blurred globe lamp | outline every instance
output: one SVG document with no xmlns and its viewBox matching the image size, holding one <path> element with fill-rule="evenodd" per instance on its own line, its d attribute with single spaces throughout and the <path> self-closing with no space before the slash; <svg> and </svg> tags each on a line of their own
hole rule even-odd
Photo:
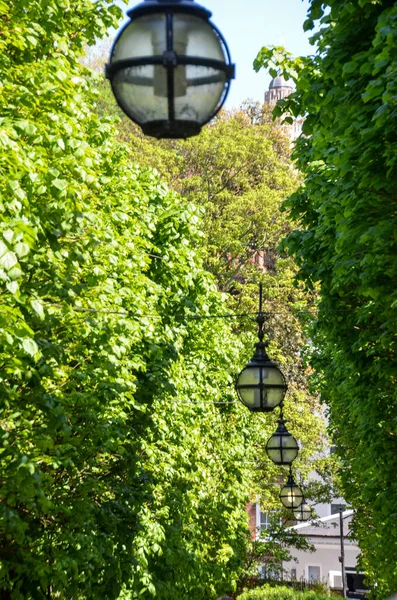
<svg viewBox="0 0 397 600">
<path fill-rule="evenodd" d="M 235 71 L 227 44 L 219 30 L 210 22 L 211 12 L 191 0 L 146 0 L 128 12 L 129 21 L 118 34 L 111 52 L 110 61 L 106 66 L 106 76 L 110 81 L 113 93 L 118 104 L 128 117 L 142 128 L 144 134 L 158 138 L 187 138 L 198 134 L 203 126 L 215 116 L 225 102 L 231 81 L 234 77 Z"/>
<path fill-rule="evenodd" d="M 286 508 L 294 510 L 299 508 L 303 501 L 303 493 L 301 488 L 296 484 L 290 470 L 289 476 L 287 482 L 281 489 L 279 497 L 282 504 Z"/>
<path fill-rule="evenodd" d="M 293 513 L 296 520 L 300 522 L 308 521 L 312 516 L 312 509 L 310 505 L 303 500 L 301 506 L 300 504 L 299 508 L 293 510 Z"/>
</svg>

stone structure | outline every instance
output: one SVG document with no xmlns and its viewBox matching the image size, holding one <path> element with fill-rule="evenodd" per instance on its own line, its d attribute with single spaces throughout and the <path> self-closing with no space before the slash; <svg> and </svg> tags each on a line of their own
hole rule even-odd
<svg viewBox="0 0 397 600">
<path fill-rule="evenodd" d="M 277 76 L 271 80 L 268 91 L 265 92 L 264 97 L 264 102 L 270 106 L 274 106 L 278 100 L 282 100 L 291 94 L 294 90 L 293 82 L 285 80 L 282 76 Z M 304 118 L 300 117 L 293 119 L 293 123 L 290 125 L 284 125 L 287 134 L 291 141 L 292 142 L 301 135 Z"/>
<path fill-rule="evenodd" d="M 282 76 L 278 76 L 273 78 L 269 86 L 269 90 L 265 92 L 264 99 L 265 103 L 274 106 L 278 100 L 280 100 L 288 96 L 294 91 L 294 87 L 292 82 L 285 80 Z"/>
</svg>

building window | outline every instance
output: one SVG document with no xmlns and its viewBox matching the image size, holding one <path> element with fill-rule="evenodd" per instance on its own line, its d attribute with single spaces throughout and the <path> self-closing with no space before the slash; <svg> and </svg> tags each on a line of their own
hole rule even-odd
<svg viewBox="0 0 397 600">
<path fill-rule="evenodd" d="M 297 572 L 296 568 L 291 568 L 290 574 L 291 580 L 296 580 L 297 576 Z"/>
<path fill-rule="evenodd" d="M 338 503 L 339 504 L 331 504 L 331 515 L 340 513 L 339 512 L 341 506 L 343 510 L 345 510 L 346 506 L 346 505 Z"/>
<path fill-rule="evenodd" d="M 274 581 L 280 581 L 282 572 L 282 565 L 277 563 L 267 563 L 259 566 L 259 576 L 263 579 Z"/>
<path fill-rule="evenodd" d="M 308 582 L 311 583 L 320 582 L 321 577 L 320 568 L 319 566 L 308 566 Z"/>
<path fill-rule="evenodd" d="M 260 511 L 260 534 L 266 534 L 266 532 L 280 524 L 280 517 L 275 515 L 274 511 L 268 512 Z"/>
</svg>

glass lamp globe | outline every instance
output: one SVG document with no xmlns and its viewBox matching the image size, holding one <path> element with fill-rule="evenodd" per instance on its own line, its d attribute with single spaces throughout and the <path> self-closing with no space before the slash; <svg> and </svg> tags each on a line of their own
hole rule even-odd
<svg viewBox="0 0 397 600">
<path fill-rule="evenodd" d="M 287 388 L 284 376 L 280 370 L 269 358 L 264 348 L 263 341 L 256 344 L 256 351 L 252 359 L 241 372 L 238 377 L 236 385 L 237 392 L 242 403 L 252 411 L 263 412 L 267 412 L 271 411 L 283 401 Z"/>
<path fill-rule="evenodd" d="M 299 507 L 299 508 L 293 510 L 293 512 L 294 516 L 297 521 L 302 522 L 309 520 L 312 516 L 312 511 L 311 506 L 304 501 L 302 501 L 302 503 Z"/>
<path fill-rule="evenodd" d="M 303 494 L 302 490 L 295 482 L 291 473 L 290 473 L 286 484 L 281 489 L 279 497 L 281 502 L 286 508 L 294 510 L 300 507 L 303 501 Z"/>
<path fill-rule="evenodd" d="M 187 138 L 198 134 L 202 126 L 214 117 L 225 101 L 235 69 L 231 61 L 229 49 L 221 33 L 210 21 L 211 12 L 191 0 L 146 0 L 128 12 L 130 20 L 119 33 L 113 45 L 109 63 L 106 67 L 106 76 L 110 81 L 114 95 L 118 104 L 128 117 L 142 128 L 144 134 L 158 138 Z"/>
<path fill-rule="evenodd" d="M 280 418 L 277 430 L 268 440 L 266 446 L 266 452 L 271 461 L 279 465 L 290 465 L 298 455 L 299 447 L 296 439 L 287 431 L 283 418 Z"/>
</svg>

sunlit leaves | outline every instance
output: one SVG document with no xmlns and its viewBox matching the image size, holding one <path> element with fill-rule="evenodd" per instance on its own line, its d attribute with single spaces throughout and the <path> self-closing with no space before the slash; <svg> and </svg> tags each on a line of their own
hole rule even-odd
<svg viewBox="0 0 397 600">
<path fill-rule="evenodd" d="M 231 376 L 239 359 L 240 344 L 224 320 L 190 321 L 191 314 L 217 315 L 225 310 L 212 281 L 202 266 L 200 252 L 199 210 L 166 187 L 152 170 L 133 165 L 127 148 L 118 142 L 110 118 L 100 119 L 92 110 L 96 100 L 93 82 L 78 61 L 82 48 L 114 24 L 121 11 L 109 2 L 22 0 L 5 5 L 0 1 L 2 16 L 1 54 L 0 215 L 0 451 L 0 527 L 1 551 L 0 590 L 14 598 L 110 599 L 124 596 L 181 600 L 219 595 L 221 586 L 232 587 L 245 563 L 246 510 L 250 433 L 248 417 L 235 406 Z"/>
<path fill-rule="evenodd" d="M 287 100 L 282 110 L 305 116 L 304 136 L 299 140 L 294 155 L 305 180 L 299 192 L 291 197 L 286 206 L 301 229 L 288 236 L 287 245 L 295 255 L 300 268 L 299 276 L 309 286 L 320 284 L 322 297 L 316 326 L 312 333 L 314 348 L 312 364 L 317 368 L 316 383 L 329 407 L 331 429 L 342 463 L 341 473 L 345 497 L 357 511 L 354 528 L 362 553 L 362 563 L 368 575 L 368 581 L 376 582 L 377 596 L 384 598 L 396 590 L 395 558 L 397 554 L 397 532 L 393 516 L 396 510 L 394 458 L 397 449 L 395 416 L 396 396 L 396 285 L 397 273 L 395 257 L 397 140 L 396 135 L 396 94 L 397 66 L 395 54 L 395 39 L 397 28 L 397 9 L 394 3 L 366 0 L 358 2 L 315 2 L 311 3 L 306 28 L 312 28 L 315 20 L 320 19 L 320 27 L 311 39 L 317 46 L 315 55 L 300 59 L 301 68 L 296 79 L 297 89 Z M 270 66 L 275 52 L 264 48 L 259 55 L 257 67 Z M 278 63 L 284 73 L 298 64 L 286 55 Z"/>
</svg>

